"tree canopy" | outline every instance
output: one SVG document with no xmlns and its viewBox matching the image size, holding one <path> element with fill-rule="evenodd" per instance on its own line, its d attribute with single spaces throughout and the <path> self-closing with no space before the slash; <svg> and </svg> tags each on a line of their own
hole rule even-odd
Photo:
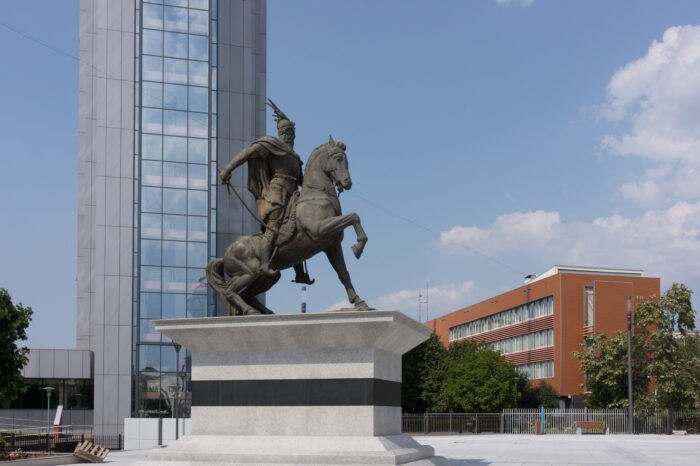
<svg viewBox="0 0 700 466">
<path fill-rule="evenodd" d="M 447 349 L 441 344 L 438 336 L 433 334 L 428 340 L 404 355 L 402 371 L 402 407 L 405 412 L 423 412 L 427 410 L 465 412 L 498 412 L 505 408 L 521 407 L 526 408 L 543 406 L 552 407 L 557 405 L 558 396 L 555 390 L 547 385 L 535 386 L 527 383 L 527 377 L 518 373 L 513 366 L 500 353 L 468 339 L 453 343 Z"/>
<path fill-rule="evenodd" d="M 0 405 L 5 406 L 10 404 L 19 394 L 23 386 L 21 371 L 28 361 L 27 355 L 29 350 L 25 347 L 18 347 L 17 342 L 27 340 L 26 331 L 33 313 L 30 307 L 24 307 L 21 303 L 14 305 L 8 291 L 0 287 Z"/>
<path fill-rule="evenodd" d="M 640 297 L 633 318 L 632 357 L 633 396 L 635 408 L 700 408 L 700 348 L 697 337 L 688 334 L 694 327 L 695 312 L 691 305 L 692 291 L 682 284 L 675 283 L 664 295 L 657 299 L 653 296 L 645 300 Z M 586 375 L 585 387 L 591 392 L 584 396 L 584 401 L 590 408 L 619 408 L 627 406 L 627 332 L 618 331 L 613 335 L 600 334 L 585 341 L 583 351 L 573 351 L 573 355 L 580 360 L 580 371 Z"/>
</svg>

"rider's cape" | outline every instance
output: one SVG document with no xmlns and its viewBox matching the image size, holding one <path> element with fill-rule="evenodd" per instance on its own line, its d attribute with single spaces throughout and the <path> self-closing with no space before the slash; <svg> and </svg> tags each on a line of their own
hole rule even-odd
<svg viewBox="0 0 700 466">
<path fill-rule="evenodd" d="M 249 159 L 248 164 L 248 190 L 254 195 L 256 199 L 260 199 L 269 186 L 269 183 L 273 175 L 270 169 L 267 157 L 261 154 L 269 154 L 280 157 L 290 156 L 296 159 L 300 166 L 300 172 L 303 163 L 299 155 L 295 153 L 291 147 L 283 141 L 273 136 L 264 136 L 251 144 L 251 147 L 255 147 L 260 156 Z M 301 184 L 301 179 L 299 179 L 297 184 Z"/>
</svg>

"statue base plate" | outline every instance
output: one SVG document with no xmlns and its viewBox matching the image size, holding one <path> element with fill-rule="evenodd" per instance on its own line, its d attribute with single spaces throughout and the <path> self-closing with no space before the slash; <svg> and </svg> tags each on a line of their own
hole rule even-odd
<svg viewBox="0 0 700 466">
<path fill-rule="evenodd" d="M 443 458 L 434 456 L 434 448 L 427 446 L 423 446 L 407 435 L 349 437 L 253 436 L 201 435 L 187 435 L 166 448 L 152 450 L 149 454 L 146 462 L 136 464 L 146 466 L 157 466 L 171 464 L 184 466 L 204 464 L 233 465 L 377 465 L 446 466 L 450 464 Z"/>
</svg>

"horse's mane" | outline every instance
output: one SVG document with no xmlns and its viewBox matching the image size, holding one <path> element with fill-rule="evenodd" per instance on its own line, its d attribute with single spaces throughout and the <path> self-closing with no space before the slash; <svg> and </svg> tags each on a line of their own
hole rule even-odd
<svg viewBox="0 0 700 466">
<path fill-rule="evenodd" d="M 306 163 L 305 172 L 309 167 L 314 165 L 318 161 L 316 160 L 320 155 L 328 153 L 328 149 L 335 148 L 339 148 L 344 152 L 346 149 L 346 145 L 341 141 L 329 141 L 319 145 L 314 149 L 312 151 Z"/>
</svg>

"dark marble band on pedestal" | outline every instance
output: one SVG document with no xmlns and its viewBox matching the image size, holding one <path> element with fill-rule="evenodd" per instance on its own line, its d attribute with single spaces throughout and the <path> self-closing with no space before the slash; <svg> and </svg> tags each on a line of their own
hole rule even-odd
<svg viewBox="0 0 700 466">
<path fill-rule="evenodd" d="M 343 378 L 341 379 L 296 379 L 254 380 L 208 380 L 192 381 L 192 406 L 360 406 L 380 406 L 401 407 L 401 382 L 372 378 Z"/>
</svg>

